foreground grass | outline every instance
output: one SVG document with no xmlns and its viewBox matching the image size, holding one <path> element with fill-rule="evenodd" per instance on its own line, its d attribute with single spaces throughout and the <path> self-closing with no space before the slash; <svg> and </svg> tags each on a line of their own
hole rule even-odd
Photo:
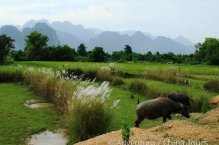
<svg viewBox="0 0 219 145">
<path fill-rule="evenodd" d="M 17 84 L 7 83 L 0 83 L 0 144 L 3 145 L 24 145 L 27 138 L 31 136 L 31 135 L 47 129 L 54 129 L 59 126 L 57 125 L 58 119 L 56 112 L 51 109 L 30 109 L 26 107 L 23 105 L 25 101 L 26 100 L 35 98 L 34 94 L 29 91 L 28 90 L 28 89 L 22 86 Z"/>
</svg>

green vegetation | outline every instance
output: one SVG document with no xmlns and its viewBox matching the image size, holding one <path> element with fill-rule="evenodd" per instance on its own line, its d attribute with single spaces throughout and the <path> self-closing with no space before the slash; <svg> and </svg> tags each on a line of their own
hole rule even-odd
<svg viewBox="0 0 219 145">
<path fill-rule="evenodd" d="M 202 98 L 204 97 L 208 99 L 217 95 L 215 92 L 205 90 L 203 85 L 213 78 L 218 78 L 219 74 L 218 68 L 214 66 L 202 65 L 162 64 L 152 63 L 102 63 L 80 62 L 60 62 L 27 61 L 23 62 L 16 62 L 10 66 L 0 66 L 0 80 L 6 82 L 13 82 L 16 80 L 22 82 L 36 94 L 54 103 L 55 104 L 55 108 L 65 123 L 65 127 L 69 129 L 68 131 L 71 143 L 82 140 L 110 131 L 120 129 L 124 119 L 127 118 L 127 125 L 132 127 L 136 118 L 135 109 L 138 98 L 141 102 L 148 99 L 160 96 L 164 96 L 170 93 L 186 93 L 194 100 L 191 110 L 201 112 L 209 108 L 205 106 L 207 101 Z M 89 92 L 98 88 L 105 81 L 109 81 L 112 86 L 110 87 L 112 90 L 106 98 L 103 104 L 96 102 L 96 100 L 91 101 L 89 98 L 102 98 L 98 95 L 107 93 L 101 92 L 95 97 Z M 151 71 L 152 75 L 158 73 L 162 75 L 168 72 L 178 79 L 188 80 L 189 84 L 182 84 L 165 81 L 143 76 L 146 71 Z M 145 128 L 153 127 L 163 122 L 159 119 L 155 120 L 145 120 L 140 127 Z M 110 109 L 116 100 L 120 100 L 118 109 Z M 87 81 L 87 78 L 93 80 L 93 78 L 97 78 L 95 82 Z M 112 84 L 117 79 L 123 83 Z M 83 74 L 83 78 L 75 78 L 75 74 L 79 76 Z M 90 106 L 86 102 L 93 106 L 90 108 L 86 106 Z M 109 87 L 103 87 L 105 91 Z M 86 96 L 81 98 L 76 96 Z M 77 89 L 79 85 L 81 89 Z M 85 126 L 91 123 L 92 125 Z"/>
<path fill-rule="evenodd" d="M 219 80 L 215 79 L 216 80 L 210 80 L 204 84 L 204 88 L 209 91 L 213 91 L 214 92 L 219 93 Z"/>
<path fill-rule="evenodd" d="M 124 51 L 115 51 L 111 54 L 104 52 L 104 48 L 96 46 L 93 50 L 89 51 L 86 50 L 86 46 L 83 44 L 79 44 L 77 51 L 73 48 L 66 45 L 62 46 L 48 46 L 47 42 L 49 41 L 48 37 L 36 31 L 30 33 L 26 38 L 26 46 L 24 51 L 21 50 L 12 52 L 12 57 L 16 60 L 34 60 L 38 61 L 42 60 L 57 61 L 80 61 L 103 62 L 131 62 L 129 61 L 140 62 L 145 61 L 167 63 L 176 63 L 195 64 L 202 63 L 215 65 L 219 65 L 219 40 L 215 38 L 206 38 L 205 42 L 196 44 L 196 48 L 197 48 L 194 54 L 187 55 L 175 54 L 171 53 L 161 54 L 158 52 L 154 53 L 148 52 L 145 54 L 136 53 L 132 51 L 132 47 L 128 45 L 124 45 Z M 0 49 L 1 53 L 0 60 L 1 63 L 4 62 L 5 57 L 8 56 L 12 48 L 14 48 L 13 43 L 14 40 L 9 37 L 5 35 L 0 35 L 0 42 L 1 46 Z"/>
<path fill-rule="evenodd" d="M 13 44 L 14 40 L 7 36 L 3 34 L 4 35 L 0 35 L 0 64 L 5 62 L 6 57 L 7 57 L 14 47 L 14 46 Z"/>
<path fill-rule="evenodd" d="M 122 137 L 123 141 L 125 144 L 129 144 L 129 139 L 132 134 L 133 136 L 133 132 L 130 130 L 130 126 L 128 125 L 126 120 L 125 120 L 122 127 Z"/>
<path fill-rule="evenodd" d="M 88 80 L 82 81 L 78 78 L 74 76 L 66 77 L 65 71 L 56 71 L 51 69 L 43 68 L 35 68 L 19 66 L 8 66 L 7 72 L 3 70 L 5 69 L 0 69 L 0 78 L 3 78 L 8 75 L 9 80 L 5 81 L 13 81 L 12 77 L 20 73 L 22 77 L 21 81 L 32 90 L 36 94 L 53 103 L 60 116 L 66 116 L 63 120 L 68 127 L 70 135 L 70 140 L 74 137 L 75 141 L 73 142 L 83 140 L 100 134 L 105 133 L 111 122 L 111 109 L 115 108 L 118 101 L 108 101 L 109 94 L 112 90 L 108 87 L 109 83 L 108 82 L 104 82 L 99 85 L 92 82 Z"/>
<path fill-rule="evenodd" d="M 0 82 L 21 82 L 33 92 L 54 104 L 59 117 L 62 118 L 67 129 L 71 144 L 106 132 L 119 129 L 125 117 L 129 119 L 126 122 L 124 138 L 127 142 L 130 134 L 129 127 L 133 125 L 136 118 L 135 109 L 138 98 L 141 101 L 173 93 L 187 93 L 194 101 L 191 108 L 192 111 L 206 112 L 210 107 L 206 104 L 210 98 L 215 96 L 218 91 L 219 70 L 217 66 L 199 65 L 190 65 L 199 63 L 217 65 L 219 61 L 219 40 L 208 37 L 203 44 L 198 44 L 196 53 L 189 55 L 176 55 L 172 53 L 162 54 L 158 52 L 153 54 L 149 52 L 145 54 L 140 54 L 133 52 L 131 46 L 127 45 L 124 46 L 124 51 L 116 51 L 111 54 L 106 53 L 102 47 L 95 47 L 92 51 L 87 51 L 85 44 L 80 44 L 77 50 L 66 45 L 62 46 L 48 46 L 48 37 L 38 32 L 34 31 L 26 37 L 26 46 L 24 51 L 21 50 L 10 53 L 14 46 L 11 38 L 4 35 L 0 35 L 0 63 L 4 63 L 6 58 L 11 56 L 16 60 L 30 60 L 32 61 L 15 62 L 9 66 L 5 65 L 0 67 Z M 12 89 L 9 94 L 4 93 L 0 95 L 1 102 L 0 111 L 4 114 L 0 119 L 3 130 L 0 135 L 4 134 L 2 142 L 4 143 L 15 144 L 14 136 L 20 135 L 20 139 L 15 143 L 22 144 L 25 140 L 25 138 L 38 131 L 48 128 L 54 128 L 57 122 L 57 115 L 49 110 L 28 110 L 23 106 L 23 102 L 26 97 L 17 90 L 12 90 L 16 87 L 11 84 L 11 88 L 4 88 L 4 83 L 2 90 Z M 158 119 L 153 121 L 147 120 L 143 122 L 141 127 L 146 128 L 154 126 L 162 122 Z M 40 118 L 39 123 L 34 123 L 32 129 L 26 126 L 33 122 L 31 117 L 36 118 Z M 6 119 L 15 120 L 14 124 L 7 125 L 4 121 L 10 121 Z M 74 62 L 47 62 L 49 61 L 76 61 Z M 10 141 L 8 133 L 14 135 Z M 17 108 L 14 113 L 11 109 L 16 106 Z M 161 62 L 164 64 L 158 63 L 148 63 L 151 62 Z M 114 61 L 119 63 L 105 63 Z M 44 117 L 48 112 L 52 114 Z M 120 108 L 115 109 L 118 103 Z M 111 86 L 112 90 L 108 87 L 110 82 Z M 5 132 L 8 127 L 9 133 Z M 91 63 L 93 62 L 103 62 L 101 63 Z M 20 128 L 17 132 L 16 128 Z M 24 117 L 19 116 L 24 114 Z M 24 88 L 20 86 L 21 90 Z"/>
<path fill-rule="evenodd" d="M 204 62 L 208 62 L 209 64 L 218 65 L 219 65 L 219 39 L 213 38 L 207 38 L 206 37 L 205 42 L 201 43 L 198 43 L 196 46 L 197 49 L 195 53 L 195 58 L 197 61 Z"/>
<path fill-rule="evenodd" d="M 34 94 L 28 90 L 28 89 L 21 85 L 9 83 L 0 83 L 0 138 L 0 144 L 3 145 L 24 145 L 26 141 L 26 139 L 30 137 L 31 135 L 39 132 L 43 130 L 49 129 L 52 130 L 58 127 L 58 117 L 56 113 L 53 109 L 30 109 L 24 106 L 24 103 L 26 100 L 36 98 Z"/>
<path fill-rule="evenodd" d="M 77 92 L 77 94 L 78 98 L 76 99 L 71 112 L 70 115 L 70 134 L 73 135 L 74 141 L 75 142 L 76 142 L 90 138 L 95 136 L 100 135 L 106 132 L 108 128 L 111 123 L 112 115 L 111 111 L 108 105 L 110 104 L 103 100 L 108 97 L 106 96 L 110 93 L 111 89 L 107 88 L 107 83 L 105 83 L 101 86 L 105 89 L 92 87 L 88 89 L 86 88 Z M 84 94 L 89 93 L 91 92 L 89 91 L 100 91 L 102 92 L 96 95 L 94 94 L 90 94 L 90 96 Z"/>
</svg>

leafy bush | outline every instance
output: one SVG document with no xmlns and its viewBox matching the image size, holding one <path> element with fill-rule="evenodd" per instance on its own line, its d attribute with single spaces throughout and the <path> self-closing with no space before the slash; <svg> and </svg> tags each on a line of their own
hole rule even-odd
<svg viewBox="0 0 219 145">
<path fill-rule="evenodd" d="M 219 80 L 210 80 L 204 84 L 204 88 L 209 91 L 213 91 L 219 93 Z"/>
</svg>

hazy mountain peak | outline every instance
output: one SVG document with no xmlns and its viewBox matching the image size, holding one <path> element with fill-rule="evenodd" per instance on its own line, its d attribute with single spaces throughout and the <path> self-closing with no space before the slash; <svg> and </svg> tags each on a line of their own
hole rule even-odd
<svg viewBox="0 0 219 145">
<path fill-rule="evenodd" d="M 56 21 L 57 22 L 53 22 L 51 25 L 51 27 L 55 29 L 57 31 L 63 32 L 67 32 L 73 35 L 78 37 L 81 40 L 86 42 L 88 41 L 95 36 L 95 33 L 88 29 L 86 29 L 81 25 L 74 25 L 70 22 L 66 21 L 62 22 Z"/>
<path fill-rule="evenodd" d="M 36 23 L 44 23 L 49 24 L 49 21 L 45 19 L 42 19 L 38 20 L 31 20 L 27 22 L 23 25 L 23 28 L 33 28 L 34 27 Z"/>
<path fill-rule="evenodd" d="M 96 28 L 90 28 L 88 29 L 95 33 L 95 35 L 98 35 L 102 33 L 103 31 L 103 30 Z"/>
<path fill-rule="evenodd" d="M 59 27 L 72 27 L 72 23 L 68 21 L 62 21 L 64 22 L 59 21 L 55 21 L 51 23 L 51 26 L 54 27 L 58 27 L 58 29 L 62 29 Z"/>
<path fill-rule="evenodd" d="M 174 40 L 179 43 L 186 46 L 190 46 L 194 45 L 194 43 L 188 39 L 181 35 L 177 36 Z"/>
<path fill-rule="evenodd" d="M 56 31 L 47 24 L 43 22 L 40 22 L 36 23 L 32 30 L 33 31 L 38 31 L 47 36 L 48 36 L 49 39 L 48 44 L 49 45 L 59 45 L 60 43 L 57 37 Z"/>
<path fill-rule="evenodd" d="M 8 31 L 8 30 L 13 31 L 18 31 L 17 27 L 10 25 L 5 25 L 1 27 L 1 32 Z"/>
<path fill-rule="evenodd" d="M 23 25 L 23 28 L 30 28 L 35 27 L 33 26 L 37 23 L 36 22 L 35 20 L 31 20 L 27 22 Z"/>
<path fill-rule="evenodd" d="M 147 37 L 144 35 L 145 34 L 140 31 L 137 31 L 131 36 L 134 37 Z"/>
</svg>

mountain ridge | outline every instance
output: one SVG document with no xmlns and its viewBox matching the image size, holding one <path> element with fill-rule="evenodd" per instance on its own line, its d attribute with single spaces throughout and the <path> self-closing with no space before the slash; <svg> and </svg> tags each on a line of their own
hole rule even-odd
<svg viewBox="0 0 219 145">
<path fill-rule="evenodd" d="M 84 43 L 88 50 L 92 50 L 95 46 L 104 47 L 105 51 L 110 53 L 114 51 L 119 51 L 124 49 L 124 45 L 130 45 L 136 53 L 145 53 L 149 51 L 153 52 L 157 52 L 164 53 L 172 52 L 176 54 L 189 54 L 195 52 L 194 44 L 188 39 L 181 35 L 173 39 L 163 36 L 158 36 L 156 37 L 150 33 L 132 30 L 124 31 L 106 31 L 96 28 L 86 28 L 82 25 L 75 25 L 68 21 L 62 21 L 64 22 L 56 21 L 51 23 L 45 19 L 40 20 L 31 20 L 25 23 L 21 28 L 21 30 L 14 26 L 9 27 L 9 25 L 0 27 L 0 33 L 4 33 L 4 32 L 17 41 L 15 45 L 16 49 L 24 49 L 24 44 L 25 44 L 24 40 L 27 35 L 31 32 L 35 30 L 40 32 L 45 35 L 49 36 L 49 45 L 62 45 L 66 44 L 73 48 L 77 48 L 80 43 Z"/>
</svg>

